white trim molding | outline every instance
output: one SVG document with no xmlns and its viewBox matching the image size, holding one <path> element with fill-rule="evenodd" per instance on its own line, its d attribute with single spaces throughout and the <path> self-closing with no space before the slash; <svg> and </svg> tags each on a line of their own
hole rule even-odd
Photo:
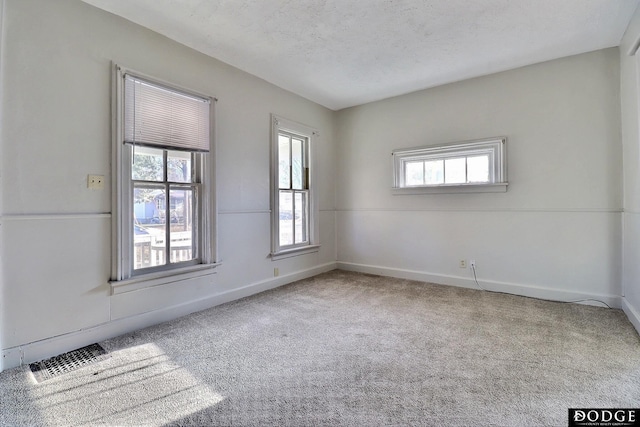
<svg viewBox="0 0 640 427">
<path fill-rule="evenodd" d="M 4 99 L 3 96 L 4 88 L 2 82 L 4 82 L 4 68 L 5 64 L 4 55 L 4 44 L 5 36 L 4 34 L 5 0 L 0 0 L 0 100 Z M 3 337 L 4 323 L 5 298 L 4 285 L 4 273 L 0 266 L 0 348 L 2 349 L 4 341 Z M 0 265 L 4 265 L 3 244 L 3 228 L 4 217 L 0 216 Z M 2 166 L 0 166 L 0 212 L 4 211 L 2 202 L 3 196 L 2 191 L 4 178 L 4 174 L 2 170 Z M 3 129 L 4 116 L 3 113 L 2 102 L 0 102 L 0 129 Z M 2 156 L 4 141 L 0 138 L 0 158 L 4 158 Z M 0 373 L 4 368 L 4 358 L 0 358 Z"/>
<path fill-rule="evenodd" d="M 508 183 L 505 182 L 501 183 L 479 184 L 447 184 L 432 186 L 420 186 L 412 187 L 392 188 L 392 194 L 397 195 L 435 194 L 475 193 L 502 193 L 507 191 Z"/>
<path fill-rule="evenodd" d="M 578 300 L 599 300 L 614 308 L 621 308 L 621 297 L 616 295 L 605 295 L 554 289 L 536 286 L 485 280 L 479 280 L 480 285 L 486 290 L 491 291 L 560 302 L 572 302 Z M 378 275 L 419 281 L 443 285 L 462 287 L 479 290 L 472 277 L 467 277 L 438 274 L 420 271 L 345 262 L 337 262 L 337 268 L 344 270 Z M 592 305 L 602 307 L 597 301 L 584 301 L 579 304 Z"/>
<path fill-rule="evenodd" d="M 640 335 L 640 311 L 632 306 L 629 302 L 627 298 L 623 297 L 622 300 L 622 308 L 624 312 L 638 333 Z"/>
<path fill-rule="evenodd" d="M 124 280 L 110 282 L 111 288 L 111 295 L 115 295 L 151 287 L 166 285 L 173 283 L 205 276 L 209 275 L 216 274 L 215 268 L 222 264 L 220 263 L 212 264 L 200 264 L 167 271 L 152 273 L 141 276 L 137 276 Z"/>
<path fill-rule="evenodd" d="M 404 208 L 336 208 L 335 212 L 401 212 L 405 213 L 412 212 L 504 212 L 544 213 L 583 213 L 587 214 L 614 213 L 621 213 L 624 211 L 620 208 L 576 208 L 572 207 L 562 208 L 511 208 L 507 207 L 469 208 L 450 208 L 433 206 L 435 207 L 406 209 Z M 630 213 L 626 211 L 624 213 Z M 635 214 L 640 214 L 639 212 Z"/>
<path fill-rule="evenodd" d="M 98 342 L 130 332 L 185 316 L 189 314 L 249 296 L 336 269 L 336 262 L 331 262 L 307 269 L 260 281 L 232 290 L 198 300 L 115 320 L 89 328 L 83 329 L 58 336 L 2 350 L 3 369 L 9 369 L 58 355 L 93 343 Z"/>
<path fill-rule="evenodd" d="M 318 252 L 320 248 L 320 245 L 308 245 L 308 246 L 286 250 L 280 251 L 279 253 L 270 255 L 273 262 L 279 260 Z"/>
<path fill-rule="evenodd" d="M 111 219 L 111 213 L 61 213 L 59 214 L 14 214 L 4 215 L 3 219 L 7 221 L 27 221 L 50 220 L 72 220 L 95 219 Z"/>
<path fill-rule="evenodd" d="M 640 36 L 639 34 L 636 38 L 636 39 L 632 45 L 630 47 L 628 52 L 627 53 L 628 56 L 632 56 L 636 55 L 640 47 Z"/>
</svg>

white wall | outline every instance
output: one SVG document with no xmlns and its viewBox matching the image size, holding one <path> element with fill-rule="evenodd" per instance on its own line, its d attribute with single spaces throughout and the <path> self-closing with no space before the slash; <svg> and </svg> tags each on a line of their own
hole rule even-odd
<svg viewBox="0 0 640 427">
<path fill-rule="evenodd" d="M 439 283 L 474 287 L 471 271 L 457 266 L 460 259 L 476 259 L 478 278 L 484 287 L 533 296 L 562 299 L 595 298 L 620 306 L 621 284 L 621 221 L 622 195 L 619 64 L 618 48 L 612 48 L 531 66 L 410 94 L 341 111 L 337 119 L 336 136 L 340 149 L 337 164 L 337 202 L 338 258 L 340 267 L 383 274 L 429 280 Z M 392 173 L 391 150 L 399 148 L 484 138 L 494 136 L 508 136 L 508 192 L 495 194 L 391 195 Z"/>
<path fill-rule="evenodd" d="M 458 259 L 476 259 L 482 286 L 532 296 L 563 299 L 597 298 L 618 306 L 622 292 L 622 222 L 624 217 L 624 276 L 626 313 L 640 309 L 640 270 L 635 261 L 640 254 L 640 215 L 636 64 L 615 48 L 549 62 L 402 96 L 337 112 L 333 112 L 129 22 L 75 0 L 0 0 L 5 2 L 0 44 L 0 121 L 0 243 L 0 340 L 5 368 L 56 354 L 85 344 L 305 277 L 338 266 L 351 269 L 473 287 L 471 271 L 458 269 Z M 111 179 L 110 93 L 111 61 L 186 87 L 217 96 L 219 250 L 223 263 L 213 276 L 111 296 L 109 286 L 111 201 L 109 191 L 86 190 L 86 174 L 102 174 Z M 273 262 L 269 261 L 269 136 L 270 112 L 321 129 L 317 153 L 321 251 L 317 253 Z M 504 135 L 508 137 L 509 185 L 508 193 L 392 196 L 391 149 Z M 621 84 L 625 165 L 625 210 L 624 216 L 621 130 Z M 624 43 L 640 35 L 640 18 L 636 16 Z M 278 266 L 281 276 L 273 279 L 273 268 Z"/>
<path fill-rule="evenodd" d="M 0 160 L 0 349 L 3 349 L 3 340 L 2 333 L 3 329 L 4 297 L 4 267 L 2 251 L 3 231 L 3 223 L 1 213 L 3 211 L 2 206 L 2 180 L 3 172 L 2 163 Z M 0 100 L 3 98 L 3 63 L 2 58 L 4 35 L 3 16 L 4 18 L 4 0 L 0 0 Z M 0 101 L 0 130 L 3 128 L 2 104 Z M 3 369 L 3 357 L 0 357 L 0 373 Z M 2 150 L 2 145 L 0 142 L 0 159 L 3 159 Z"/>
<path fill-rule="evenodd" d="M 640 8 L 635 13 L 620 45 L 622 125 L 622 133 L 624 168 L 624 212 L 623 219 L 624 223 L 623 248 L 623 289 L 624 295 L 623 308 L 639 332 L 640 330 L 640 261 L 640 196 L 640 157 L 639 114 L 638 103 L 640 99 L 640 90 L 638 83 L 640 76 L 640 51 L 635 57 L 630 54 L 640 36 Z"/>
<path fill-rule="evenodd" d="M 98 339 L 281 284 L 335 266 L 333 112 L 125 20 L 76 0 L 6 0 L 1 57 L 3 76 L 1 147 L 3 248 L 2 275 L 5 285 L 0 306 L 2 317 L 0 341 L 4 350 L 5 367 L 69 350 L 87 341 Z M 223 263 L 213 276 L 112 296 L 109 288 L 111 192 L 86 189 L 86 174 L 102 174 L 110 188 L 111 136 L 110 105 L 111 61 L 173 83 L 218 97 L 217 114 L 219 226 L 219 252 Z M 318 253 L 272 262 L 268 257 L 270 250 L 269 161 L 271 112 L 319 129 L 322 135 L 316 147 L 317 158 L 321 248 Z M 274 266 L 279 268 L 281 277 L 273 279 Z"/>
</svg>

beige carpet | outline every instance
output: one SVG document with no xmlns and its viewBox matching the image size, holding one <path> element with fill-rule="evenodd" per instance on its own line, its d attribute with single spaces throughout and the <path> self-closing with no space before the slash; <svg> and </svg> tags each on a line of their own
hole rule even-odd
<svg viewBox="0 0 640 427">
<path fill-rule="evenodd" d="M 36 385 L 27 366 L 0 373 L 0 426 L 85 425 L 309 426 L 317 425 L 377 426 L 386 425 L 467 426 L 566 426 L 568 407 L 640 407 L 640 339 L 622 311 L 581 305 L 555 303 L 520 297 L 339 271 L 335 271 L 101 343 L 112 355 L 106 360 Z"/>
</svg>

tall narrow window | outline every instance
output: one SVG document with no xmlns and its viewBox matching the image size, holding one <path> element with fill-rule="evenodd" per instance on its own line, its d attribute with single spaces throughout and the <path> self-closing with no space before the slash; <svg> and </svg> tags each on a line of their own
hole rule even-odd
<svg viewBox="0 0 640 427">
<path fill-rule="evenodd" d="M 313 140 L 317 136 L 317 132 L 310 128 L 288 120 L 273 116 L 272 145 L 273 192 L 272 197 L 272 256 L 276 257 L 283 253 L 295 253 L 317 247 L 315 239 L 315 218 L 311 169 L 311 157 L 310 152 Z"/>
<path fill-rule="evenodd" d="M 113 271 L 114 283 L 150 273 L 160 273 L 184 268 L 213 265 L 215 261 L 215 210 L 212 137 L 213 98 L 198 94 L 166 84 L 116 66 L 116 116 L 117 136 L 114 150 L 116 159 L 114 197 L 118 213 L 114 220 L 114 256 Z"/>
</svg>

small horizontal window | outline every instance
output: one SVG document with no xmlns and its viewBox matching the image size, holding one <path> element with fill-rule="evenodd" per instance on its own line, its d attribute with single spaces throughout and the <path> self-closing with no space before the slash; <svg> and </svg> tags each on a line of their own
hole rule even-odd
<svg viewBox="0 0 640 427">
<path fill-rule="evenodd" d="M 506 191 L 506 137 L 455 143 L 407 149 L 393 150 L 394 180 L 394 193 L 399 194 L 458 192 L 487 192 Z"/>
</svg>

